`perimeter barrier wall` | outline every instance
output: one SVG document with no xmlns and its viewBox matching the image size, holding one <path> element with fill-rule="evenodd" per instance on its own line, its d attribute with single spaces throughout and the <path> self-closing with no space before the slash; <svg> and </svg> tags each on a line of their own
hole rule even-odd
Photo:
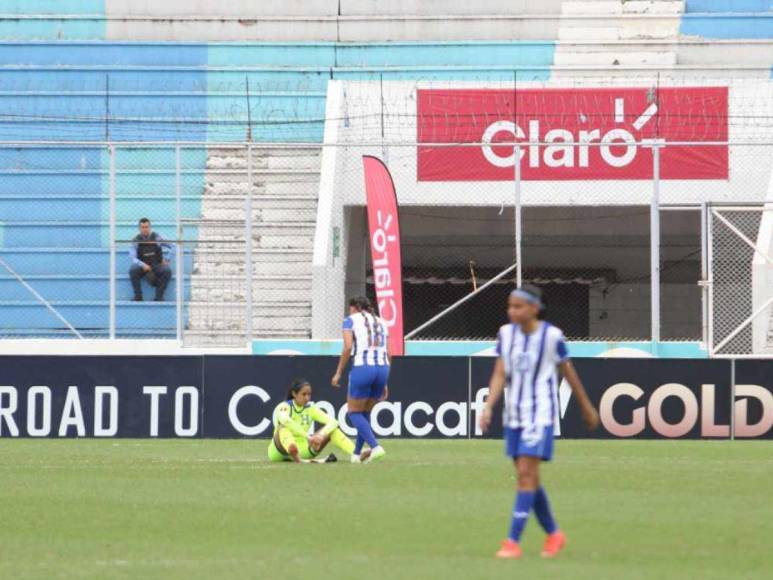
<svg viewBox="0 0 773 580">
<path fill-rule="evenodd" d="M 272 409 L 285 398 L 288 384 L 296 377 L 306 377 L 314 387 L 313 399 L 326 411 L 336 417 L 349 435 L 355 432 L 346 422 L 345 388 L 333 389 L 329 383 L 336 366 L 336 357 L 219 355 L 215 356 L 0 356 L 0 437 L 243 438 L 268 438 L 271 434 Z M 560 438 L 658 438 L 773 439 L 773 360 L 617 359 L 573 359 L 590 395 L 600 411 L 603 426 L 595 433 L 585 432 L 576 401 L 566 383 L 557 390 L 555 405 Z M 476 423 L 488 393 L 487 384 L 495 359 L 491 357 L 412 357 L 395 358 L 389 383 L 390 399 L 377 405 L 372 415 L 374 430 L 379 437 L 433 438 L 483 438 Z M 501 436 L 501 423 L 485 436 Z"/>
</svg>

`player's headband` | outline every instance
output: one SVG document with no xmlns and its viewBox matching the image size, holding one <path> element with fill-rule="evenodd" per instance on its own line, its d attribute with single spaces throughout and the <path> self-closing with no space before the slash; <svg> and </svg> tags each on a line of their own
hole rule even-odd
<svg viewBox="0 0 773 580">
<path fill-rule="evenodd" d="M 510 293 L 510 297 L 520 298 L 526 301 L 527 303 L 538 306 L 541 309 L 543 305 L 539 297 L 525 290 L 521 289 L 515 289 Z"/>
</svg>

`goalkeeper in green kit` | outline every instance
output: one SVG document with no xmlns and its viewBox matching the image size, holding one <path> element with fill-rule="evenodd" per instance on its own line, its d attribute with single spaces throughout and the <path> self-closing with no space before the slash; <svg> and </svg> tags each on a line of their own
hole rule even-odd
<svg viewBox="0 0 773 580">
<path fill-rule="evenodd" d="M 303 379 L 295 379 L 288 392 L 287 399 L 277 406 L 273 414 L 274 433 L 268 448 L 268 459 L 273 462 L 291 461 L 296 463 L 309 462 L 322 462 L 316 459 L 319 453 L 331 442 L 347 454 L 353 456 L 355 444 L 341 430 L 336 420 L 317 407 L 314 403 L 310 402 L 312 389 L 310 383 Z M 320 424 L 324 427 L 312 435 L 309 434 L 314 423 Z M 328 462 L 337 460 L 332 454 L 327 458 Z"/>
</svg>

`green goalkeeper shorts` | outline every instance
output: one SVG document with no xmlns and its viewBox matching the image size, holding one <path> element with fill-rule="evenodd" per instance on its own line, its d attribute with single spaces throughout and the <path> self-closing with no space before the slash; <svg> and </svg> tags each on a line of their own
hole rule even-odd
<svg viewBox="0 0 773 580">
<path fill-rule="evenodd" d="M 269 461 L 276 462 L 291 461 L 292 459 L 288 454 L 284 454 L 277 448 L 273 438 L 272 438 L 268 447 L 267 453 Z M 316 457 L 316 455 L 309 446 L 307 440 L 295 440 L 299 450 L 299 455 L 301 459 L 312 459 Z"/>
</svg>

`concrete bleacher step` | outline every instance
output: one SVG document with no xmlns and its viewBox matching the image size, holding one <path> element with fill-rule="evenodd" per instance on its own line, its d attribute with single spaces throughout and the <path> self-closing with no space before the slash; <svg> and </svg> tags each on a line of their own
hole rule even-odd
<svg viewBox="0 0 773 580">
<path fill-rule="evenodd" d="M 676 53 L 668 51 L 660 52 L 626 52 L 622 51 L 608 52 L 586 51 L 588 52 L 566 52 L 556 53 L 556 66 L 585 65 L 602 66 L 627 65 L 625 66 L 642 65 L 662 66 L 669 67 L 676 65 Z"/>
<path fill-rule="evenodd" d="M 307 301 L 311 291 L 311 281 L 309 276 L 288 283 L 284 281 L 280 282 L 254 281 L 252 289 L 254 299 L 261 301 Z M 242 276 L 241 279 L 228 282 L 216 280 L 209 286 L 198 282 L 194 288 L 191 298 L 194 302 L 206 302 L 223 301 L 241 303 L 246 302 L 246 286 Z"/>
<path fill-rule="evenodd" d="M 272 170 L 253 170 L 253 186 L 260 190 L 261 186 L 266 186 L 277 183 L 287 186 L 296 186 L 302 190 L 304 184 L 314 184 L 318 182 L 319 169 L 280 169 Z M 235 184 L 239 186 L 238 192 L 244 186 L 246 194 L 247 177 L 245 172 L 232 170 L 208 171 L 206 185 L 210 186 L 217 185 Z M 285 191 L 293 192 L 292 187 L 286 187 Z M 269 193 L 271 189 L 267 188 L 265 192 Z"/>
<path fill-rule="evenodd" d="M 65 301 L 72 300 L 101 302 L 108 299 L 110 291 L 109 275 L 32 275 L 23 277 L 26 282 L 48 301 Z M 294 274 L 253 276 L 253 290 L 259 298 L 266 300 L 297 299 L 307 298 L 311 288 L 311 273 L 300 271 Z M 230 276 L 208 277 L 197 274 L 193 290 L 200 293 L 194 296 L 194 300 L 210 290 L 235 293 L 244 298 L 245 293 L 244 270 Z M 15 278 L 9 275 L 0 275 L 0 297 L 7 302 L 28 302 L 33 300 L 33 296 L 28 289 Z M 133 295 L 128 275 L 120 274 L 116 276 L 117 301 L 130 301 Z M 174 302 L 176 298 L 177 279 L 174 275 L 165 293 L 166 302 Z M 184 273 L 184 300 L 191 298 L 191 273 Z M 149 299 L 153 297 L 154 289 L 143 280 L 142 284 L 144 296 Z"/>
<path fill-rule="evenodd" d="M 309 332 L 302 329 L 310 325 L 311 316 L 307 317 L 278 318 L 270 320 L 271 328 L 265 328 L 259 325 L 265 325 L 268 319 L 264 317 L 254 319 L 253 326 L 253 337 L 269 336 L 276 338 L 291 338 L 299 336 L 309 338 Z M 191 320 L 184 332 L 184 336 L 193 331 L 197 334 L 188 337 L 191 338 L 197 335 L 213 333 L 228 335 L 232 333 L 237 333 L 243 336 L 246 330 L 245 318 L 241 316 L 229 319 L 221 316 L 210 319 Z"/>
<path fill-rule="evenodd" d="M 289 331 L 303 333 L 303 329 L 310 324 L 311 316 L 310 308 L 307 312 L 301 308 L 293 309 L 290 304 L 286 306 L 254 303 L 253 310 L 253 330 L 276 333 Z M 194 315 L 188 318 L 188 328 L 192 330 L 225 331 L 243 331 L 246 327 L 246 309 L 244 303 L 236 303 L 227 308 L 214 309 L 209 307 L 209 303 L 196 303 L 192 305 L 197 313 L 205 313 L 201 315 Z"/>
<path fill-rule="evenodd" d="M 303 181 L 296 180 L 288 181 L 255 181 L 252 190 L 254 198 L 263 195 L 278 197 L 280 196 L 297 197 L 301 196 L 310 198 L 316 201 L 318 181 L 310 177 Z M 215 180 L 213 175 L 213 180 L 205 184 L 204 195 L 204 202 L 208 201 L 207 195 L 246 195 L 249 189 L 246 180 L 229 180 L 223 181 Z"/>
<path fill-rule="evenodd" d="M 277 249 L 287 250 L 296 249 L 311 249 L 313 245 L 313 225 L 303 227 L 308 230 L 305 234 L 298 232 L 294 225 L 290 225 L 285 228 L 268 230 L 264 229 L 253 235 L 253 250 L 260 259 L 262 250 Z M 244 254 L 244 241 L 242 236 L 224 234 L 215 241 L 197 243 L 197 249 L 209 249 L 211 253 L 216 255 L 222 248 Z"/>
<path fill-rule="evenodd" d="M 292 337 L 309 335 L 311 322 L 311 265 L 320 167 L 320 147 L 284 147 L 256 148 L 252 150 L 253 181 L 248 185 L 246 175 L 248 154 L 247 150 L 213 147 L 208 151 L 206 180 L 202 201 L 201 221 L 191 286 L 192 301 L 189 306 L 189 327 L 193 332 L 187 333 L 186 341 L 190 343 L 211 344 L 219 334 L 226 340 L 233 340 L 245 326 L 244 319 L 246 292 L 244 277 L 246 270 L 244 250 L 246 195 L 251 195 L 252 212 L 253 274 L 261 279 L 252 281 L 254 336 Z M 223 247 L 230 248 L 227 252 L 219 251 Z"/>
<path fill-rule="evenodd" d="M 678 59 L 675 44 L 678 39 L 681 15 L 684 10 L 684 2 L 675 0 L 623 0 L 581 1 L 565 1 L 562 6 L 561 25 L 558 32 L 559 41 L 554 55 L 555 77 L 562 78 L 570 75 L 573 69 L 610 67 L 609 76 L 620 76 L 613 67 L 676 67 Z M 588 70 L 577 76 L 593 74 Z"/>
<path fill-rule="evenodd" d="M 202 238 L 195 243 L 194 252 L 205 252 L 212 255 L 237 253 L 244 254 L 246 247 L 246 241 L 244 233 L 244 227 L 233 229 L 225 229 L 215 230 L 211 228 L 204 227 L 200 229 L 203 234 Z M 307 238 L 312 232 L 303 233 L 295 232 L 292 228 L 298 224 L 288 224 L 281 229 L 273 229 L 254 227 L 251 238 L 254 253 L 259 251 L 261 242 L 268 238 L 284 239 L 290 243 L 294 237 Z M 306 229 L 311 230 L 314 225 L 307 225 Z M 189 242 L 193 246 L 195 242 Z"/>
<path fill-rule="evenodd" d="M 608 22 L 600 22 L 595 26 L 585 21 L 582 25 L 563 25 L 559 31 L 559 42 L 564 43 L 575 41 L 600 42 L 623 41 L 652 41 L 676 39 L 679 28 L 679 18 L 669 18 L 667 19 L 651 19 L 643 21 L 633 20 L 623 20 L 615 26 L 610 26 Z M 564 47 L 559 43 L 557 50 Z"/>
<path fill-rule="evenodd" d="M 45 29 L 52 29 L 69 37 L 80 34 L 90 38 L 100 35 L 123 40 L 151 39 L 156 40 L 246 40 L 260 38 L 298 38 L 310 41 L 322 41 L 345 37 L 348 26 L 362 35 L 364 27 L 375 34 L 367 40 L 387 40 L 382 29 L 402 26 L 404 34 L 412 32 L 426 20 L 434 23 L 440 19 L 480 19 L 485 14 L 487 19 L 508 18 L 519 15 L 524 17 L 555 14 L 560 10 L 561 0 L 507 0 L 481 0 L 475 3 L 453 2 L 446 0 L 423 0 L 419 2 L 379 2 L 368 0 L 313 0 L 285 2 L 254 1 L 228 2 L 134 2 L 116 0 L 104 3 L 101 11 L 89 10 L 88 14 L 70 14 L 71 10 L 52 8 L 42 21 Z M 15 21 L 21 32 L 29 30 L 24 20 L 45 16 L 40 14 L 28 14 L 22 10 L 11 10 L 6 27 Z M 432 27 L 428 28 L 421 37 L 432 38 Z M 61 3 L 50 2 L 54 6 Z"/>
<path fill-rule="evenodd" d="M 116 328 L 121 330 L 148 331 L 173 331 L 176 327 L 176 305 L 172 302 L 157 302 L 149 301 L 141 303 L 126 301 L 116 303 Z M 39 329 L 55 329 L 64 328 L 62 322 L 56 317 L 40 302 L 32 300 L 0 302 L 0 328 L 8 330 Z M 76 329 L 104 330 L 109 328 L 109 304 L 107 300 L 95 301 L 68 300 L 51 302 L 52 306 Z"/>
<path fill-rule="evenodd" d="M 24 281 L 48 301 L 70 300 L 74 299 L 99 301 L 108 299 L 110 292 L 109 275 L 52 275 L 27 275 L 23 277 Z M 31 292 L 13 276 L 0 274 L 0 297 L 7 301 L 27 301 L 33 299 Z M 133 292 L 129 278 L 123 266 L 116 277 L 116 292 L 118 300 L 131 300 Z M 174 275 L 166 291 L 165 296 L 167 300 L 171 301 L 175 299 L 177 288 L 177 279 Z M 152 297 L 154 290 L 143 280 L 142 287 L 145 297 Z M 189 276 L 185 276 L 184 288 L 184 299 L 190 296 Z"/>
<path fill-rule="evenodd" d="M 285 170 L 319 171 L 320 158 L 319 151 L 301 149 L 300 152 L 290 153 L 290 149 L 261 149 L 253 150 L 253 159 L 252 170 L 258 174 L 262 171 L 274 171 L 278 172 Z M 234 155 L 234 150 L 220 149 L 216 153 L 211 150 L 207 162 L 207 170 L 239 170 L 246 173 L 248 167 L 246 155 Z"/>
<path fill-rule="evenodd" d="M 253 222 L 265 223 L 302 224 L 309 224 L 313 225 L 316 213 L 307 206 L 303 207 L 266 207 L 252 208 L 252 216 Z M 235 206 L 215 206 L 215 204 L 208 204 L 207 213 L 208 218 L 214 220 L 230 220 L 243 219 L 245 214 L 244 205 Z"/>
<path fill-rule="evenodd" d="M 289 249 L 261 249 L 253 252 L 253 259 L 252 263 L 253 275 L 260 278 L 267 277 L 278 277 L 305 276 L 311 274 L 311 266 L 305 264 L 306 255 L 312 254 L 309 250 Z M 227 283 L 234 277 L 243 277 L 246 270 L 246 256 L 242 255 L 225 259 L 218 257 L 203 259 L 199 262 L 195 262 L 191 276 L 191 285 L 195 287 L 202 278 L 217 280 Z M 271 260 L 270 252 L 287 254 L 287 260 Z M 293 261 L 294 253 L 303 252 L 301 260 Z"/>
<path fill-rule="evenodd" d="M 84 248 L 80 247 L 67 248 L 59 247 L 0 247 L 0 255 L 20 276 L 37 275 L 80 275 L 86 278 L 95 275 L 107 275 L 109 271 L 109 250 L 101 247 Z M 193 263 L 193 254 L 187 251 L 184 256 L 185 271 L 190 273 Z M 128 269 L 128 258 L 125 251 L 116 251 L 117 264 L 124 264 Z"/>
<path fill-rule="evenodd" d="M 233 346 L 243 346 L 247 340 L 246 334 L 244 329 L 231 332 L 202 330 L 194 329 L 186 329 L 182 343 L 187 346 L 207 347 L 211 348 Z M 291 330 L 274 332 L 257 330 L 253 330 L 253 339 L 306 339 L 310 338 L 309 333 Z"/>
<path fill-rule="evenodd" d="M 589 15 L 604 16 L 613 16 L 625 14 L 648 14 L 677 16 L 685 11 L 684 0 L 571 0 L 562 2 L 561 14 L 565 16 L 585 16 Z"/>
<path fill-rule="evenodd" d="M 288 300 L 271 301 L 253 297 L 252 310 L 254 318 L 290 318 L 294 317 L 301 318 L 309 317 L 311 313 L 311 305 L 305 300 L 292 301 Z M 205 308 L 211 306 L 210 302 L 200 302 L 193 300 L 188 305 L 193 309 L 203 306 L 202 310 L 197 310 L 189 318 L 191 325 L 212 318 L 207 315 L 211 312 L 224 313 L 224 318 L 228 319 L 230 314 L 237 314 L 246 312 L 246 304 L 243 300 L 225 303 L 209 310 Z M 236 316 L 232 321 L 237 320 L 241 324 L 245 323 L 243 316 Z"/>
<path fill-rule="evenodd" d="M 508 2 L 503 4 L 507 12 L 490 14 L 481 12 L 456 14 L 445 8 L 429 14 L 382 15 L 378 14 L 304 18 L 280 16 L 265 17 L 251 21 L 251 26 L 244 26 L 243 19 L 226 18 L 188 19 L 182 27 L 175 19 L 115 20 L 109 23 L 112 38 L 119 39 L 129 37 L 134 40 L 263 41 L 310 41 L 375 42 L 408 41 L 430 39 L 441 41 L 479 39 L 483 40 L 536 39 L 553 38 L 555 34 L 557 6 L 548 14 L 545 7 L 537 14 L 526 14 L 510 7 Z M 557 4 L 556 0 L 543 0 L 540 5 L 548 3 Z M 476 30 L 474 35 L 469 30 Z"/>
<path fill-rule="evenodd" d="M 312 196 L 289 195 L 285 196 L 253 195 L 251 202 L 254 211 L 266 209 L 277 209 L 301 211 L 309 211 L 310 201 L 314 201 Z M 227 210 L 237 210 L 244 211 L 246 204 L 246 196 L 242 195 L 220 195 L 207 200 L 207 205 L 208 211 Z"/>
<path fill-rule="evenodd" d="M 258 241 L 260 248 L 273 249 L 291 249 L 295 248 L 312 250 L 314 241 L 313 230 L 309 235 L 303 236 L 296 236 L 288 235 L 282 236 L 262 235 Z"/>
<path fill-rule="evenodd" d="M 566 26 L 559 29 L 559 40 L 565 43 L 568 41 L 588 41 L 592 42 L 615 41 L 620 39 L 620 31 L 619 27 L 607 26 Z"/>
</svg>

